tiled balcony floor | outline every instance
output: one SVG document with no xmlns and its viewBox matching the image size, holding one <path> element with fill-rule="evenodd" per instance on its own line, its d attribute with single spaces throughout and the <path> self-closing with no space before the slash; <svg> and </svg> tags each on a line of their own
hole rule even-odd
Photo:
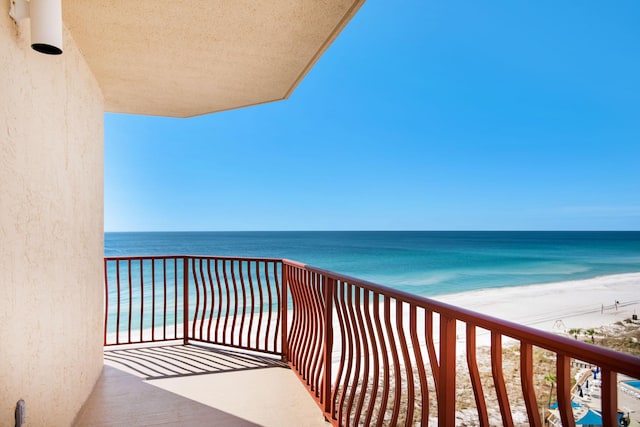
<svg viewBox="0 0 640 427">
<path fill-rule="evenodd" d="M 75 426 L 236 426 L 291 426 L 328 427 L 320 410 L 295 375 L 279 359 L 267 356 L 196 345 L 164 345 L 155 347 L 129 348 L 105 351 L 105 368 L 90 397 L 76 419 Z"/>
</svg>

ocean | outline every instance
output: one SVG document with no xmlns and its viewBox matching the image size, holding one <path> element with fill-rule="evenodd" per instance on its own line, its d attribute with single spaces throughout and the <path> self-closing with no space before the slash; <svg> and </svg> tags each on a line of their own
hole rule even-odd
<svg viewBox="0 0 640 427">
<path fill-rule="evenodd" d="M 172 255 L 214 255 L 287 258 L 325 269 L 338 272 L 423 296 L 431 296 L 490 288 L 570 281 L 620 273 L 640 272 L 640 232 L 514 232 L 466 231 L 444 232 L 420 231 L 340 231 L 290 232 L 105 232 L 105 256 Z"/>
</svg>

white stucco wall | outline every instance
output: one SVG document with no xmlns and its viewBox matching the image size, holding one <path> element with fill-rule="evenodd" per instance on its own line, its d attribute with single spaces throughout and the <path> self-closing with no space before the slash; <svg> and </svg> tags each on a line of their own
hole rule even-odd
<svg viewBox="0 0 640 427">
<path fill-rule="evenodd" d="M 17 28 L 8 16 L 8 0 L 0 3 L 0 426 L 13 426 L 15 403 L 21 398 L 26 401 L 27 426 L 64 426 L 70 424 L 91 390 L 102 368 L 103 147 L 103 102 L 100 89 L 69 34 L 65 30 L 63 56 L 52 57 L 36 53 L 29 47 L 29 24 L 27 20 Z"/>
</svg>

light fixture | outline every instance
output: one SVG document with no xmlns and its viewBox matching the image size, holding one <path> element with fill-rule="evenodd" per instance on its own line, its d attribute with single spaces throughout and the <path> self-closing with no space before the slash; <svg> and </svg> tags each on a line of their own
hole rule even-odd
<svg viewBox="0 0 640 427">
<path fill-rule="evenodd" d="M 62 7 L 61 0 L 10 0 L 10 9 L 9 14 L 16 23 L 26 18 L 30 18 L 31 22 L 31 47 L 35 50 L 43 54 L 56 55 L 62 54 L 63 41 L 62 40 Z"/>
</svg>

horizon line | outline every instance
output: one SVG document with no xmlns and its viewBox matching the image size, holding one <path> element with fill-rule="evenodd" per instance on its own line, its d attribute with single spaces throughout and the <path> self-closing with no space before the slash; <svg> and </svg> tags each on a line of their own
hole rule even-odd
<svg viewBox="0 0 640 427">
<path fill-rule="evenodd" d="M 284 229 L 264 230 L 253 229 L 249 230 L 104 230 L 103 233 L 245 233 L 249 232 L 254 233 L 285 232 L 574 232 L 578 233 L 591 232 L 640 232 L 640 230 L 630 229 L 583 229 L 579 230 L 563 229 L 430 229 L 335 229 L 302 229 L 290 230 Z"/>
</svg>

